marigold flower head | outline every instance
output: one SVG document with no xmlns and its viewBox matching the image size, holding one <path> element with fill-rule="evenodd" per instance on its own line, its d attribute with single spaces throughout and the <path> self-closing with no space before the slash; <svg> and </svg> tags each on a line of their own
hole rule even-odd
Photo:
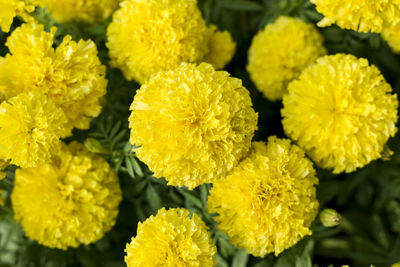
<svg viewBox="0 0 400 267">
<path fill-rule="evenodd" d="M 23 167 L 32 167 L 50 160 L 52 150 L 56 148 L 60 143 L 59 139 L 66 136 L 69 132 L 66 128 L 67 120 L 61 109 L 57 108 L 51 100 L 39 93 L 29 92 L 14 97 L 0 104 L 0 159 L 9 160 L 14 164 Z"/>
<path fill-rule="evenodd" d="M 158 211 L 157 216 L 152 216 L 142 223 L 138 223 L 137 233 L 136 237 L 132 238 L 131 244 L 127 244 L 125 261 L 128 267 L 134 267 L 171 266 L 215 266 L 215 256 L 217 250 L 211 239 L 204 222 L 194 213 L 191 218 L 188 210 L 180 208 L 166 210 L 163 208 Z"/>
<path fill-rule="evenodd" d="M 219 31 L 215 25 L 209 26 L 210 36 L 208 44 L 209 52 L 205 55 L 204 61 L 213 65 L 217 69 L 223 69 L 231 60 L 235 52 L 236 48 L 236 44 L 233 40 L 231 34 L 227 31 Z"/>
<path fill-rule="evenodd" d="M 215 71 L 211 65 L 204 63 L 198 66 L 183 63 L 178 69 L 162 72 L 154 76 L 139 89 L 131 106 L 132 113 L 129 119 L 131 131 L 131 143 L 140 147 L 135 149 L 139 159 L 146 163 L 154 173 L 156 177 L 165 177 L 169 184 L 176 186 L 186 186 L 191 189 L 203 183 L 213 182 L 222 177 L 235 166 L 242 157 L 248 152 L 257 123 L 257 115 L 253 109 L 249 93 L 242 85 L 240 80 L 229 76 L 226 71 Z"/>
<path fill-rule="evenodd" d="M 15 174 L 15 185 L 11 196 L 15 220 L 21 223 L 23 229 L 28 237 L 43 245 L 54 248 L 65 249 L 69 247 L 76 247 L 82 244 L 89 244 L 101 238 L 114 225 L 118 211 L 118 206 L 121 200 L 121 194 L 118 177 L 114 171 L 104 159 L 86 150 L 83 145 L 73 141 L 69 146 L 65 145 L 54 155 L 54 159 L 52 163 L 38 166 L 34 168 L 18 169 Z"/>
<path fill-rule="evenodd" d="M 69 22 L 73 21 L 86 23 L 93 24 L 98 22 L 109 17 L 118 7 L 120 0 L 65 0 L 61 1 L 55 0 L 38 0 L 39 4 L 44 7 L 48 7 L 54 19 L 61 23 Z"/>
<path fill-rule="evenodd" d="M 164 70 L 177 68 L 182 62 L 201 63 L 208 54 L 208 59 L 219 66 L 226 64 L 233 48 L 233 43 L 227 33 L 216 34 L 215 28 L 208 29 L 197 5 L 197 0 L 129 0 L 121 3 L 121 7 L 113 16 L 113 21 L 109 26 L 107 33 L 108 39 L 107 45 L 110 51 L 111 62 L 112 66 L 120 68 L 128 80 L 135 80 L 143 84 L 151 75 Z M 221 37 L 228 38 L 225 44 L 220 43 Z M 209 46 L 216 50 L 209 52 Z"/>
<path fill-rule="evenodd" d="M 314 26 L 295 18 L 281 16 L 273 23 L 268 25 L 255 36 L 250 47 L 247 69 L 253 82 L 255 83 L 257 87 L 269 100 L 274 101 L 281 99 L 283 94 L 286 90 L 288 83 L 299 76 L 302 70 L 312 63 L 319 57 L 326 54 L 326 50 L 323 46 L 323 39 Z"/>
<path fill-rule="evenodd" d="M 400 21 L 400 1 L 396 0 L 381 0 L 377 1 L 363 0 L 311 0 L 316 6 L 317 11 L 323 14 L 326 17 L 318 23 L 318 26 L 323 27 L 329 26 L 335 23 L 340 27 L 344 29 L 349 29 L 361 32 L 373 32 L 380 33 L 385 26 L 394 24 Z"/>
<path fill-rule="evenodd" d="M 97 48 L 93 42 L 80 40 L 77 44 L 70 36 L 66 36 L 63 41 L 55 50 L 52 46 L 56 27 L 49 32 L 45 32 L 43 26 L 33 23 L 23 25 L 15 30 L 8 39 L 6 44 L 11 52 L 4 58 L 0 58 L 0 85 L 5 86 L 4 93 L 6 99 L 19 94 L 33 91 L 43 93 L 52 100 L 57 106 L 63 110 L 67 117 L 69 131 L 74 127 L 81 129 L 89 128 L 90 120 L 98 115 L 102 109 L 98 101 L 106 92 L 107 81 L 105 77 L 105 68 L 100 62 L 97 56 Z"/>
<path fill-rule="evenodd" d="M 230 237 L 230 242 L 240 248 L 244 248 L 247 252 L 261 257 L 273 251 L 277 255 L 295 244 L 306 235 L 312 234 L 309 227 L 317 215 L 318 205 L 315 186 L 318 182 L 315 171 L 310 160 L 306 158 L 303 151 L 295 145 L 291 144 L 289 140 L 270 137 L 267 145 L 260 142 L 255 142 L 249 155 L 224 179 L 213 184 L 208 201 L 208 212 L 219 214 L 214 218 L 217 222 L 219 229 Z"/>
<path fill-rule="evenodd" d="M 3 32 L 9 32 L 11 26 L 13 21 L 16 16 L 22 16 L 23 18 L 27 18 L 27 14 L 28 12 L 32 12 L 34 10 L 34 6 L 29 3 L 33 1 L 23 0 L 0 0 L 0 27 Z"/>
<path fill-rule="evenodd" d="M 394 136 L 397 130 L 396 126 L 398 102 L 397 96 L 392 94 L 392 89 L 375 66 L 369 66 L 367 59 L 358 59 L 351 55 L 338 54 L 317 59 L 317 63 L 304 70 L 299 79 L 292 82 L 288 88 L 288 94 L 283 96 L 283 106 L 282 113 L 284 130 L 289 137 L 296 141 L 317 164 L 324 168 L 332 168 L 334 173 L 351 172 L 380 157 L 386 143 L 390 136 Z"/>
</svg>

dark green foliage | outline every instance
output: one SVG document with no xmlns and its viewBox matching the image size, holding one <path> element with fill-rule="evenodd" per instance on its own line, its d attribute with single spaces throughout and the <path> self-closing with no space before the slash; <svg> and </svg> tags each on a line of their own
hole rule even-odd
<svg viewBox="0 0 400 267">
<path fill-rule="evenodd" d="M 69 34 L 77 41 L 81 38 L 94 40 L 98 47 L 101 60 L 107 66 L 108 92 L 102 101 L 104 107 L 101 115 L 93 121 L 90 129 L 86 131 L 77 131 L 66 141 L 77 140 L 85 143 L 89 149 L 104 156 L 119 174 L 124 199 L 120 206 L 120 211 L 116 225 L 104 238 L 94 244 L 64 251 L 45 248 L 24 237 L 19 225 L 14 222 L 9 197 L 5 207 L 0 207 L 0 266 L 34 267 L 71 266 L 115 267 L 124 266 L 123 260 L 125 244 L 136 234 L 137 222 L 142 221 L 162 207 L 185 207 L 201 216 L 209 227 L 211 235 L 218 248 L 217 267 L 234 266 L 276 267 L 293 266 L 299 267 L 322 266 L 339 266 L 344 263 L 353 266 L 387 266 L 400 261 L 400 138 L 394 138 L 388 145 L 395 153 L 389 161 L 379 160 L 352 174 L 333 175 L 329 171 L 317 169 L 319 178 L 318 197 L 322 208 L 334 208 L 344 216 L 341 225 L 335 228 L 324 228 L 317 219 L 312 227 L 314 233 L 312 237 L 305 238 L 295 246 L 282 253 L 279 257 L 268 255 L 264 258 L 255 258 L 231 245 L 228 238 L 220 232 L 212 218 L 212 214 L 207 214 L 207 196 L 211 185 L 202 185 L 193 191 L 167 186 L 165 180 L 153 178 L 150 170 L 136 158 L 129 141 L 128 117 L 130 104 L 139 85 L 125 80 L 120 71 L 109 67 L 105 33 L 110 18 L 96 26 L 70 24 L 58 25 L 56 45 L 60 43 L 64 35 Z M 251 82 L 245 68 L 247 61 L 247 50 L 255 33 L 280 15 L 290 15 L 314 23 L 322 18 L 308 0 L 199 0 L 199 5 L 207 22 L 215 24 L 220 28 L 230 31 L 238 43 L 237 53 L 227 69 L 233 76 L 241 78 L 245 86 L 250 90 L 255 108 L 259 115 L 259 129 L 255 136 L 256 140 L 266 140 L 271 135 L 283 136 L 280 114 L 281 102 L 273 103 L 263 98 Z M 400 93 L 400 59 L 377 34 L 362 34 L 332 26 L 320 30 L 326 41 L 325 45 L 331 54 L 341 52 L 367 58 L 381 70 L 396 92 Z M 0 188 L 6 189 L 8 196 L 12 189 L 14 168 L 9 166 L 7 178 L 0 182 Z M 35 17 L 48 28 L 57 24 L 42 10 L 37 10 Z M 0 56 L 5 55 L 8 50 L 4 45 L 7 35 L 0 32 Z M 21 22 L 15 21 L 14 28 Z"/>
</svg>

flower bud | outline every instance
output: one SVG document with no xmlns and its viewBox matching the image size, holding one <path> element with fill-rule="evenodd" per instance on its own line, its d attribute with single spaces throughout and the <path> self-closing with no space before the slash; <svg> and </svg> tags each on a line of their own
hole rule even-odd
<svg viewBox="0 0 400 267">
<path fill-rule="evenodd" d="M 336 211 L 332 209 L 324 209 L 320 214 L 320 219 L 322 223 L 325 227 L 333 227 L 339 225 L 341 221 L 341 215 Z"/>
</svg>

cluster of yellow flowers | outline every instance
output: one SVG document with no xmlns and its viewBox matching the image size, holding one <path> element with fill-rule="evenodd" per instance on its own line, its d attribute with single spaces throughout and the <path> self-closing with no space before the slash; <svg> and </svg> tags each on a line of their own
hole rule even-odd
<svg viewBox="0 0 400 267">
<path fill-rule="evenodd" d="M 233 244 L 258 257 L 273 252 L 277 255 L 311 233 L 310 226 L 319 211 L 316 193 L 317 177 L 311 161 L 305 157 L 305 153 L 321 167 L 333 169 L 333 173 L 350 172 L 380 157 L 386 143 L 396 132 L 398 100 L 376 66 L 370 66 L 367 60 L 344 54 L 326 56 L 323 39 L 314 26 L 294 18 L 280 17 L 256 35 L 249 51 L 248 70 L 253 81 L 269 100 L 283 99 L 282 121 L 285 132 L 297 145 L 292 144 L 290 140 L 270 136 L 268 143 L 252 142 L 258 119 L 247 90 L 239 79 L 233 78 L 225 71 L 214 70 L 224 67 L 232 58 L 236 45 L 228 32 L 220 32 L 215 25 L 207 26 L 194 0 L 125 0 L 115 14 L 107 32 L 111 65 L 121 69 L 127 79 L 142 83 L 130 108 L 131 142 L 138 158 L 146 164 L 156 177 L 165 177 L 170 185 L 194 188 L 204 183 L 214 183 L 208 201 L 208 211 L 215 214 L 219 229 L 228 236 Z M 10 53 L 0 59 L 0 171 L 10 164 L 19 165 L 11 198 L 16 220 L 20 222 L 27 236 L 46 246 L 62 249 L 93 243 L 114 225 L 122 196 L 117 175 L 104 159 L 88 151 L 79 143 L 63 144 L 60 139 L 70 136 L 73 128 L 87 129 L 91 119 L 99 115 L 101 108 L 99 100 L 106 92 L 105 68 L 97 57 L 97 48 L 92 41 L 74 41 L 67 35 L 58 47 L 52 46 L 57 28 L 46 31 L 42 25 L 32 21 L 17 28 L 9 37 L 6 44 Z M 138 225 L 137 234 L 127 246 L 125 260 L 128 266 L 214 266 L 216 250 L 203 220 L 184 209 L 178 208 L 160 211 Z M 400 4 L 391 0 L 373 2 L 368 0 L 334 1 L 312 0 L 326 17 L 318 24 L 324 26 L 335 23 L 342 27 L 367 32 L 382 32 L 394 49 L 400 50 L 395 32 L 400 16 Z M 38 0 L 37 4 L 48 7 L 59 23 L 72 21 L 94 23 L 111 15 L 117 8 L 119 0 L 86 1 L 80 0 L 68 1 Z M 33 11 L 32 1 L 0 0 L 0 27 L 8 32 L 14 16 L 27 17 L 27 12 Z"/>
<path fill-rule="evenodd" d="M 52 28 L 50 32 L 44 31 L 44 27 L 35 23 L 27 23 L 16 29 L 9 37 L 6 44 L 10 50 L 10 54 L 0 58 L 0 98 L 3 102 L 0 105 L 0 158 L 22 167 L 32 167 L 50 160 L 52 150 L 56 151 L 60 143 L 59 139 L 70 135 L 73 128 L 87 129 L 91 119 L 99 114 L 101 110 L 98 99 L 106 93 L 107 80 L 105 78 L 105 68 L 99 61 L 95 44 L 91 41 L 72 41 L 70 36 L 66 36 L 61 44 L 55 50 L 52 46 L 56 28 Z"/>
<path fill-rule="evenodd" d="M 15 220 L 21 223 L 23 229 L 28 237 L 48 247 L 63 249 L 91 243 L 99 239 L 114 225 L 118 212 L 118 206 L 122 198 L 118 177 L 115 172 L 104 159 L 88 151 L 83 145 L 73 141 L 69 146 L 63 145 L 53 156 L 52 163 L 44 164 L 30 168 L 18 169 L 15 174 L 15 185 L 11 196 Z"/>
<path fill-rule="evenodd" d="M 381 33 L 393 50 L 396 53 L 400 52 L 400 39 L 398 34 L 400 27 L 400 1 L 396 0 L 382 0 L 378 1 L 362 0 L 309 0 L 315 4 L 318 11 L 324 15 L 324 17 L 318 24 L 318 26 L 323 27 L 329 26 L 335 23 L 340 27 L 344 29 L 349 29 L 366 33 L 368 32 Z"/>
<path fill-rule="evenodd" d="M 112 65 L 121 69 L 128 80 L 135 80 L 143 84 L 152 74 L 162 71 L 177 68 L 182 62 L 195 63 L 207 62 L 213 64 L 217 68 L 223 68 L 232 58 L 236 45 L 228 32 L 218 32 L 215 26 L 207 27 L 195 0 L 137 0 L 133 1 L 129 0 L 121 3 L 121 8 L 115 12 L 112 22 L 109 26 L 107 34 Z"/>
</svg>

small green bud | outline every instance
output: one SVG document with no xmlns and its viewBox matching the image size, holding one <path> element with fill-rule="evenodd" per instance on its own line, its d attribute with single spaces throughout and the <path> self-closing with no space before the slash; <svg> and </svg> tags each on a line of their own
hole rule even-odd
<svg viewBox="0 0 400 267">
<path fill-rule="evenodd" d="M 108 153 L 106 149 L 103 147 L 99 141 L 93 138 L 87 138 L 84 143 L 85 147 L 90 151 L 94 153 L 101 153 L 105 154 Z"/>
<path fill-rule="evenodd" d="M 341 215 L 336 211 L 332 209 L 324 209 L 320 214 L 320 219 L 322 223 L 325 227 L 333 227 L 339 225 L 341 221 Z"/>
</svg>

